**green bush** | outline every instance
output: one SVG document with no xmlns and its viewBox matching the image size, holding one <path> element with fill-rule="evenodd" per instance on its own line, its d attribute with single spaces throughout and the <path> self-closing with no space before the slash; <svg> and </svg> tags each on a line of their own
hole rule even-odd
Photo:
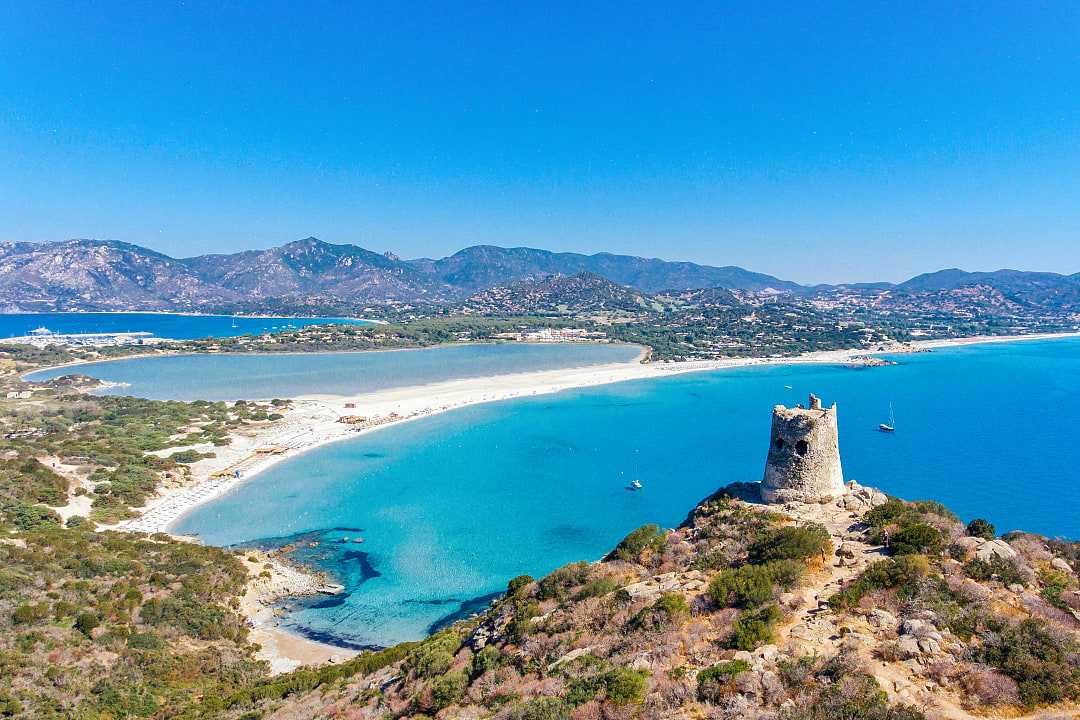
<svg viewBox="0 0 1080 720">
<path fill-rule="evenodd" d="M 472 657 L 470 668 L 470 677 L 474 679 L 479 677 L 489 671 L 496 669 L 502 665 L 504 660 L 501 652 L 496 646 L 490 645 L 486 645 Z"/>
<path fill-rule="evenodd" d="M 982 637 L 983 642 L 979 650 L 980 659 L 1003 672 L 1017 682 L 1021 699 L 1027 707 L 1078 699 L 1080 695 L 1080 665 L 1076 658 L 1080 649 L 1074 639 L 1066 634 L 1052 629 L 1043 621 L 1033 618 L 1014 624 L 999 620 L 992 621 Z"/>
<path fill-rule="evenodd" d="M 624 561 L 637 563 L 642 561 L 642 553 L 647 550 L 654 554 L 662 552 L 667 534 L 654 524 L 646 524 L 630 533 L 618 544 L 613 553 L 616 558 Z"/>
<path fill-rule="evenodd" d="M 816 524 L 809 524 L 801 527 L 789 526 L 775 529 L 766 534 L 763 538 L 752 544 L 749 551 L 750 563 L 759 564 L 780 560 L 805 560 L 819 556 L 824 557 L 831 549 L 831 541 L 828 532 L 823 526 Z"/>
<path fill-rule="evenodd" d="M 535 581 L 530 575 L 519 575 L 509 581 L 507 588 L 507 595 L 512 597 L 517 595 L 526 587 Z"/>
<path fill-rule="evenodd" d="M 31 605 L 26 604 L 16 607 L 12 614 L 12 622 L 16 625 L 26 625 L 38 623 L 48 618 L 49 612 L 48 604 L 43 603 Z"/>
<path fill-rule="evenodd" d="M 53 604 L 52 613 L 53 617 L 58 620 L 73 616 L 79 608 L 76 605 L 67 601 L 59 600 Z"/>
<path fill-rule="evenodd" d="M 24 709 L 19 700 L 12 695 L 6 690 L 0 690 L 0 716 L 7 717 L 13 717 L 21 714 Z"/>
<path fill-rule="evenodd" d="M 604 685 L 604 678 L 601 676 L 588 676 L 571 679 L 564 696 L 565 699 L 570 705 L 575 707 L 591 701 L 595 698 L 597 694 Z"/>
<path fill-rule="evenodd" d="M 164 648 L 164 642 L 161 637 L 152 632 L 145 632 L 141 633 L 137 632 L 128 636 L 127 641 L 128 646 L 133 648 L 147 650 L 158 650 Z"/>
<path fill-rule="evenodd" d="M 415 645 L 410 653 L 406 664 L 421 678 L 433 678 L 447 672 L 453 663 L 453 656 L 461 647 L 460 637 L 452 629 L 448 629 L 434 635 Z"/>
<path fill-rule="evenodd" d="M 1065 574 L 1055 570 L 1041 570 L 1039 573 L 1039 579 L 1043 586 L 1041 592 L 1042 597 L 1055 607 L 1067 611 L 1070 609 L 1068 605 L 1061 597 L 1063 592 L 1071 586 L 1070 578 Z"/>
<path fill-rule="evenodd" d="M 815 663 L 815 656 L 801 656 L 796 658 L 781 660 L 777 664 L 777 671 L 784 685 L 791 690 L 798 690 L 804 687 L 811 679 Z"/>
<path fill-rule="evenodd" d="M 747 565 L 721 572 L 710 581 L 707 591 L 708 595 L 717 606 L 724 607 L 731 605 L 744 608 L 759 606 L 772 599 L 774 587 L 770 579 L 760 566 Z"/>
<path fill-rule="evenodd" d="M 418 652 L 413 661 L 413 666 L 418 676 L 426 678 L 434 677 L 447 672 L 453 663 L 453 655 L 446 650 L 439 647 L 426 648 Z"/>
<path fill-rule="evenodd" d="M 928 524 L 920 522 L 914 522 L 903 527 L 895 533 L 890 544 L 890 548 L 895 555 L 932 554 L 939 554 L 943 546 L 943 540 L 940 530 Z"/>
<path fill-rule="evenodd" d="M 54 472 L 33 457 L 5 463 L 0 468 L 0 483 L 7 488 L 13 497 L 22 502 L 29 504 L 41 503 L 52 506 L 60 506 L 66 504 L 69 485 L 67 479 Z"/>
<path fill-rule="evenodd" d="M 803 562 L 792 560 L 775 560 L 762 565 L 745 565 L 735 568 L 724 570 L 711 580 L 707 591 L 710 597 L 718 606 L 725 607 L 731 604 L 744 608 L 755 607 L 771 600 L 777 588 L 786 591 L 791 589 L 798 581 L 805 568 Z"/>
<path fill-rule="evenodd" d="M 966 526 L 966 532 L 968 536 L 980 538 L 988 540 L 994 539 L 995 535 L 995 529 L 994 525 L 985 520 L 980 518 L 975 518 Z"/>
<path fill-rule="evenodd" d="M 88 612 L 83 612 L 78 615 L 74 623 L 75 628 L 85 635 L 89 637 L 94 629 L 100 626 L 100 620 L 95 614 Z"/>
<path fill-rule="evenodd" d="M 941 502 L 933 500 L 921 500 L 912 502 L 912 506 L 917 513 L 922 514 L 932 514 L 953 521 L 959 522 L 959 518 Z"/>
<path fill-rule="evenodd" d="M 856 607 L 861 599 L 868 593 L 880 589 L 907 589 L 909 594 L 913 594 L 915 586 L 925 578 L 929 571 L 929 563 L 923 555 L 905 555 L 875 562 L 868 567 L 860 577 L 829 599 L 829 604 L 833 609 L 840 610 Z"/>
<path fill-rule="evenodd" d="M 890 498 L 883 504 L 873 508 L 863 515 L 863 522 L 871 526 L 881 528 L 901 518 L 912 511 L 907 504 L 895 498 Z"/>
<path fill-rule="evenodd" d="M 140 610 L 140 617 L 149 624 L 174 626 L 193 636 L 203 640 L 214 640 L 224 638 L 236 638 L 239 626 L 237 620 L 219 605 L 206 603 L 198 598 L 186 593 L 179 593 L 159 601 L 153 598 L 145 602 Z"/>
<path fill-rule="evenodd" d="M 619 589 L 619 585 L 613 580 L 607 577 L 603 577 L 588 581 L 577 594 L 574 598 L 578 601 L 593 597 L 600 597 Z"/>
<path fill-rule="evenodd" d="M 538 596 L 541 600 L 554 598 L 563 599 L 570 588 L 583 584 L 587 581 L 589 573 L 589 564 L 582 561 L 569 564 L 559 568 L 554 571 L 540 581 Z"/>
<path fill-rule="evenodd" d="M 720 663 L 704 669 L 697 674 L 697 697 L 704 702 L 717 702 L 724 696 L 729 694 L 734 688 L 734 679 L 737 675 L 750 669 L 750 665 L 743 660 L 735 660 L 728 662 Z"/>
<path fill-rule="evenodd" d="M 532 627 L 532 619 L 540 614 L 539 609 L 539 604 L 535 601 L 517 600 L 514 605 L 514 611 L 512 620 L 507 626 L 507 635 L 510 640 L 514 642 L 519 642 L 528 635 Z"/>
<path fill-rule="evenodd" d="M 431 690 L 432 700 L 436 708 L 440 710 L 456 703 L 463 697 L 469 681 L 463 672 L 450 672 L 436 679 L 432 684 Z"/>
<path fill-rule="evenodd" d="M 570 720 L 571 714 L 571 707 L 565 700 L 555 697 L 542 697 L 532 699 L 515 708 L 510 716 L 510 720 Z"/>
<path fill-rule="evenodd" d="M 57 513 L 45 507 L 16 502 L 2 508 L 2 513 L 7 523 L 16 528 L 23 531 L 34 531 L 60 527 L 61 519 Z"/>
<path fill-rule="evenodd" d="M 189 449 L 190 450 L 179 451 L 172 454 L 168 458 L 174 462 L 184 464 L 189 464 L 194 463 L 204 458 L 204 454 L 197 451 Z"/>
<path fill-rule="evenodd" d="M 669 627 L 682 625 L 690 617 L 690 610 L 684 596 L 679 593 L 669 592 L 662 594 L 654 604 L 642 610 L 631 619 L 630 623 L 633 627 L 658 630 Z"/>
<path fill-rule="evenodd" d="M 978 558 L 974 558 L 964 564 L 963 568 L 966 574 L 973 579 L 981 581 L 989 581 L 995 577 L 1006 586 L 1014 584 L 1026 585 L 1027 584 L 1015 560 L 1011 558 L 1006 559 L 994 554 L 989 561 Z"/>
<path fill-rule="evenodd" d="M 868 511 L 864 516 L 864 521 L 876 530 L 869 535 L 872 543 L 884 543 L 885 530 L 891 525 L 897 528 L 890 537 L 890 548 L 896 555 L 913 554 L 938 554 L 943 550 L 944 542 L 940 529 L 925 520 L 927 515 L 932 515 L 952 521 L 957 521 L 956 516 L 939 503 L 934 501 L 921 501 L 909 504 L 895 499 L 891 499 L 884 504 Z"/>
<path fill-rule="evenodd" d="M 604 681 L 607 701 L 619 707 L 629 704 L 642 704 L 647 688 L 647 674 L 630 668 L 620 667 L 612 670 L 605 674 Z"/>
<path fill-rule="evenodd" d="M 729 643 L 731 647 L 741 650 L 751 651 L 762 645 L 771 643 L 774 638 L 774 629 L 781 616 L 779 609 L 776 605 L 767 605 L 755 610 L 743 610 L 733 625 L 733 634 Z"/>
</svg>

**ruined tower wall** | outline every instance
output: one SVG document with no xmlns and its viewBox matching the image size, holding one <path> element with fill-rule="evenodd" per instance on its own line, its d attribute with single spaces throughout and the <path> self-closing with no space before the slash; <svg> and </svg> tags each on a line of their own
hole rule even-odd
<svg viewBox="0 0 1080 720">
<path fill-rule="evenodd" d="M 836 405 L 823 409 L 819 400 L 811 394 L 808 408 L 797 407 L 789 409 L 782 405 L 776 406 L 773 411 L 769 450 L 762 487 L 762 498 L 769 503 L 801 502 L 816 502 L 837 497 L 844 493 L 843 475 L 839 451 Z"/>
</svg>

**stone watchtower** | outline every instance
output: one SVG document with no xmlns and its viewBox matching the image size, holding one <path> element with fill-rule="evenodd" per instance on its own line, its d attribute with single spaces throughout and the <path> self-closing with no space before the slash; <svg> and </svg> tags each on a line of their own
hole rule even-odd
<svg viewBox="0 0 1080 720">
<path fill-rule="evenodd" d="M 838 497 L 845 492 L 838 443 L 837 407 L 823 408 L 820 399 L 811 394 L 809 398 L 809 408 L 798 407 L 789 409 L 782 405 L 774 406 L 769 450 L 761 491 L 763 500 L 768 503 L 803 502 L 817 502 Z"/>
</svg>

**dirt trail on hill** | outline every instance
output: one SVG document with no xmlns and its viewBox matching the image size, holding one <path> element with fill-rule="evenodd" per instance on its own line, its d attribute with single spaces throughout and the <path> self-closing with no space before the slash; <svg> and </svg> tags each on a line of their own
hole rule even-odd
<svg viewBox="0 0 1080 720">
<path fill-rule="evenodd" d="M 1071 710 L 1043 710 L 1024 715 L 971 714 L 952 693 L 933 682 L 915 675 L 904 662 L 885 662 L 873 655 L 873 649 L 881 644 L 873 635 L 875 631 L 864 618 L 835 613 L 828 608 L 828 599 L 860 575 L 868 565 L 887 556 L 884 547 L 867 544 L 863 537 L 864 526 L 859 523 L 860 513 L 854 513 L 837 503 L 823 504 L 789 504 L 782 510 L 801 524 L 812 522 L 820 524 L 829 531 L 834 547 L 843 554 L 834 554 L 797 594 L 802 602 L 793 617 L 779 629 L 778 649 L 793 657 L 808 655 L 831 656 L 844 649 L 854 651 L 888 696 L 890 702 L 910 704 L 922 709 L 929 718 L 936 720 L 986 720 L 990 718 L 1007 718 L 1011 720 L 1043 720 L 1080 717 Z"/>
</svg>

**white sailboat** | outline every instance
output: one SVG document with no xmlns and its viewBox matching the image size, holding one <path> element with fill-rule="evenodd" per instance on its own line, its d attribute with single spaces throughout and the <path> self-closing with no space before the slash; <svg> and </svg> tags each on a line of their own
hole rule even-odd
<svg viewBox="0 0 1080 720">
<path fill-rule="evenodd" d="M 890 401 L 890 418 L 889 423 L 882 423 L 879 425 L 879 429 L 881 432 L 890 433 L 895 432 L 895 419 L 893 405 Z"/>
</svg>

